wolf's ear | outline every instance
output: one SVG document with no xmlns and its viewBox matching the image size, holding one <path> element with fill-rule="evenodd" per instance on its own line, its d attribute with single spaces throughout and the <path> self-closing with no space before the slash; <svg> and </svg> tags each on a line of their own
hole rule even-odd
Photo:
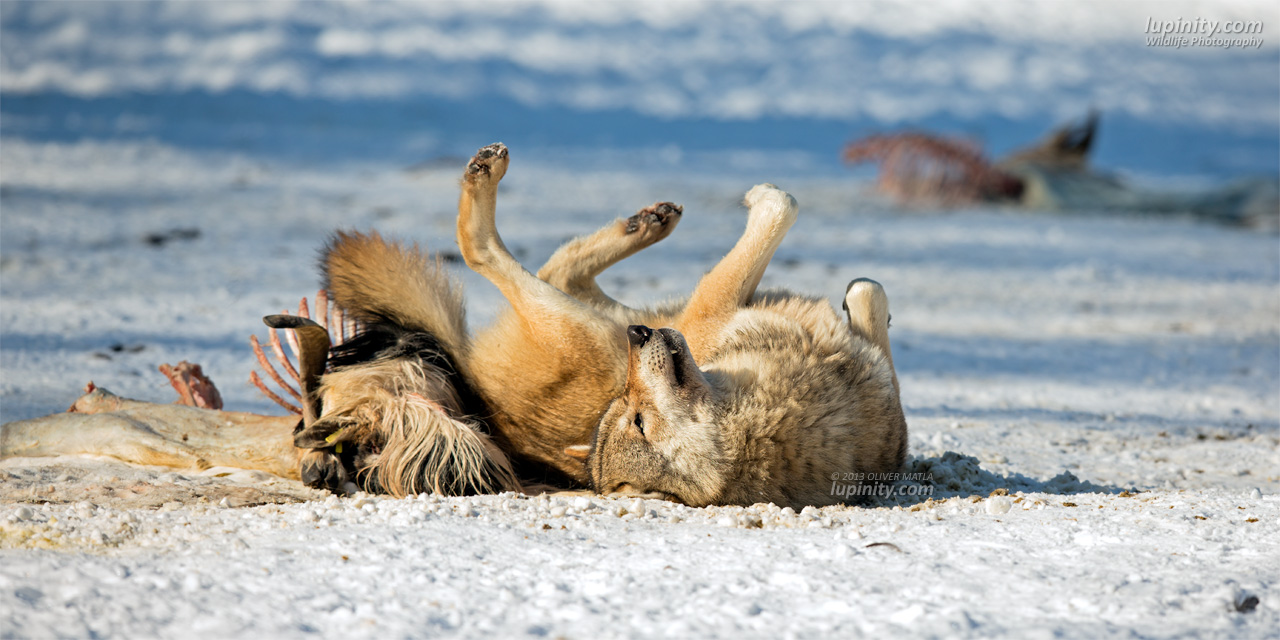
<svg viewBox="0 0 1280 640">
<path fill-rule="evenodd" d="M 590 448 L 588 445 L 572 445 L 564 449 L 564 454 L 568 456 L 585 462 L 589 456 Z"/>
</svg>

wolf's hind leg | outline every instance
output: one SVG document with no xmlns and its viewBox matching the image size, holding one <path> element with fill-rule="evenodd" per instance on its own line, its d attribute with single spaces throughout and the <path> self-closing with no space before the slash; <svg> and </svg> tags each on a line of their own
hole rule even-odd
<svg viewBox="0 0 1280 640">
<path fill-rule="evenodd" d="M 683 211 L 682 207 L 668 202 L 660 202 L 645 208 L 628 218 L 616 220 L 592 234 L 575 238 L 558 249 L 537 273 L 538 277 L 582 302 L 606 308 L 620 305 L 601 290 L 595 281 L 597 276 L 612 265 L 667 237 L 679 222 Z"/>
<path fill-rule="evenodd" d="M 589 480 L 581 459 L 565 452 L 566 447 L 587 444 L 599 410 L 617 395 L 626 380 L 625 326 L 612 313 L 579 300 L 525 270 L 508 252 L 497 232 L 495 216 L 498 181 L 508 168 L 507 148 L 498 144 L 481 149 L 469 164 L 463 178 L 458 219 L 458 242 L 467 265 L 496 286 L 511 306 L 510 313 L 503 313 L 490 328 L 476 337 L 470 357 L 476 388 L 483 396 L 502 399 L 492 421 L 496 437 L 506 441 L 519 456 L 548 466 L 582 484 Z"/>
<path fill-rule="evenodd" d="M 888 332 L 891 318 L 887 296 L 879 282 L 865 278 L 859 278 L 850 282 L 846 290 L 843 306 L 848 315 L 849 325 L 854 335 L 864 338 L 882 351 L 892 368 L 893 363 Z M 895 391 L 899 388 L 895 369 L 893 380 Z"/>
<path fill-rule="evenodd" d="M 771 184 L 760 184 L 751 189 L 743 199 L 749 210 L 747 229 L 730 252 L 705 276 L 700 280 L 675 326 L 684 335 L 696 362 L 701 361 L 717 347 L 712 342 L 738 309 L 750 302 L 769 262 L 785 235 L 796 219 L 797 205 L 794 198 Z"/>
<path fill-rule="evenodd" d="M 544 344 L 559 344 L 565 335 L 583 336 L 582 345 L 599 344 L 601 353 L 580 353 L 583 358 L 594 358 L 608 350 L 602 347 L 615 345 L 620 339 L 611 323 L 603 322 L 600 313 L 525 270 L 507 249 L 497 231 L 495 220 L 497 187 L 508 166 L 508 151 L 504 145 L 497 143 L 480 149 L 469 163 L 463 178 L 458 220 L 458 243 L 467 266 L 496 285 L 522 321 L 527 337 Z"/>
</svg>

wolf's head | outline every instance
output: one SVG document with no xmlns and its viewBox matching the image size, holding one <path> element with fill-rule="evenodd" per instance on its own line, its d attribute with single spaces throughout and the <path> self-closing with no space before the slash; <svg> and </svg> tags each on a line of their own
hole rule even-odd
<svg viewBox="0 0 1280 640">
<path fill-rule="evenodd" d="M 677 500 L 691 506 L 769 502 L 798 508 L 844 501 L 831 488 L 833 474 L 867 476 L 899 470 L 907 451 L 906 428 L 889 355 L 874 343 L 851 332 L 823 300 L 786 295 L 758 294 L 758 307 L 742 311 L 724 331 L 699 369 L 682 334 L 670 329 L 629 328 L 627 377 L 622 393 L 609 406 L 598 425 L 585 465 L 595 490 L 602 493 L 645 494 Z"/>
<path fill-rule="evenodd" d="M 628 328 L 629 350 L 627 380 L 624 392 L 609 405 L 597 428 L 587 465 L 594 487 L 601 493 L 650 494 L 674 499 L 692 506 L 702 506 L 715 501 L 725 484 L 726 461 L 722 460 L 719 424 L 722 418 L 715 388 L 696 364 L 683 337 L 679 332 L 667 328 L 654 330 L 638 324 Z"/>
</svg>

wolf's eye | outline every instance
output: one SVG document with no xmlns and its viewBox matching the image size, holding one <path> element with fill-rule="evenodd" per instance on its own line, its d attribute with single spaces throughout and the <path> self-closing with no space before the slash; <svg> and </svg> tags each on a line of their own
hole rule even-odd
<svg viewBox="0 0 1280 640">
<path fill-rule="evenodd" d="M 635 416 L 633 424 L 639 432 L 642 437 L 646 436 L 645 435 L 644 424 L 642 414 L 638 413 Z"/>
</svg>

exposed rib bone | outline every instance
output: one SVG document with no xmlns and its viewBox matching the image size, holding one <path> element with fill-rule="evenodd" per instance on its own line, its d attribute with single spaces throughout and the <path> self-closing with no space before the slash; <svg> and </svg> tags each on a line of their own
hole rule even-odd
<svg viewBox="0 0 1280 640">
<path fill-rule="evenodd" d="M 848 144 L 843 151 L 844 160 L 851 163 L 874 162 L 880 164 L 879 189 L 903 202 L 938 202 L 953 206 L 982 201 L 1015 198 L 1020 195 L 1024 185 L 1020 178 L 998 167 L 985 158 L 979 145 L 971 141 L 921 133 L 904 132 L 895 134 L 872 135 Z"/>
<path fill-rule="evenodd" d="M 250 340 L 251 344 L 260 364 L 264 370 L 279 386 L 296 399 L 301 401 L 301 395 L 280 376 L 266 356 L 256 335 L 251 335 Z M 277 351 L 278 357 L 283 360 L 283 356 L 282 351 Z M 292 373 L 296 382 L 296 373 Z M 278 344 L 278 338 L 275 343 Z"/>
<path fill-rule="evenodd" d="M 285 354 L 278 335 L 274 329 L 269 329 L 269 338 L 274 353 L 278 361 L 292 379 L 296 382 L 299 380 L 299 374 Z M 286 337 L 292 341 L 296 340 L 292 332 L 287 332 Z M 299 352 L 295 347 L 295 357 Z"/>
<path fill-rule="evenodd" d="M 332 326 L 331 314 L 332 310 L 329 304 L 328 298 L 326 290 L 322 289 L 317 292 L 315 299 L 316 303 L 316 317 L 312 319 L 323 327 L 327 329 Z M 306 318 L 309 316 L 303 315 L 302 317 Z"/>
<path fill-rule="evenodd" d="M 296 337 L 292 332 L 286 332 L 285 336 L 288 343 L 295 358 L 299 357 L 300 353 L 300 347 Z M 297 316 L 309 318 L 310 314 L 306 306 L 306 299 L 305 297 L 300 301 Z M 287 315 L 291 315 L 288 310 L 283 310 L 282 314 Z M 274 331 L 274 329 L 269 329 L 269 333 Z"/>
<path fill-rule="evenodd" d="M 262 344 L 256 336 L 251 336 L 250 341 L 260 366 L 273 381 L 290 396 L 302 403 L 308 402 L 297 389 L 307 386 L 300 381 L 299 371 L 287 356 L 281 339 L 276 328 L 268 328 L 268 340 L 272 349 L 272 357 L 268 358 Z M 333 346 L 339 345 L 353 338 L 360 329 L 359 323 L 348 318 L 340 307 L 331 303 L 326 290 L 319 290 L 315 297 L 315 318 L 313 318 L 308 299 L 304 297 L 300 300 L 296 315 L 285 310 L 281 315 L 308 319 L 325 329 Z M 254 371 L 250 376 L 250 382 L 268 398 L 281 407 L 295 414 L 301 414 L 303 410 L 270 390 L 259 375 Z M 288 343 L 295 359 L 300 361 L 303 348 L 294 330 L 284 331 L 284 342 Z M 271 360 L 275 361 L 288 377 L 281 375 Z M 292 384 L 287 381 L 289 377 L 293 380 Z"/>
<path fill-rule="evenodd" d="M 256 371 L 250 373 L 250 382 L 271 400 L 292 413 L 302 415 L 302 409 L 289 402 L 270 390 L 261 379 L 258 375 Z M 290 387 L 289 391 L 294 391 Z"/>
<path fill-rule="evenodd" d="M 334 306 L 332 310 L 332 318 L 329 327 L 334 346 L 341 344 L 348 339 L 347 330 L 347 325 L 344 314 L 341 308 Z"/>
</svg>

